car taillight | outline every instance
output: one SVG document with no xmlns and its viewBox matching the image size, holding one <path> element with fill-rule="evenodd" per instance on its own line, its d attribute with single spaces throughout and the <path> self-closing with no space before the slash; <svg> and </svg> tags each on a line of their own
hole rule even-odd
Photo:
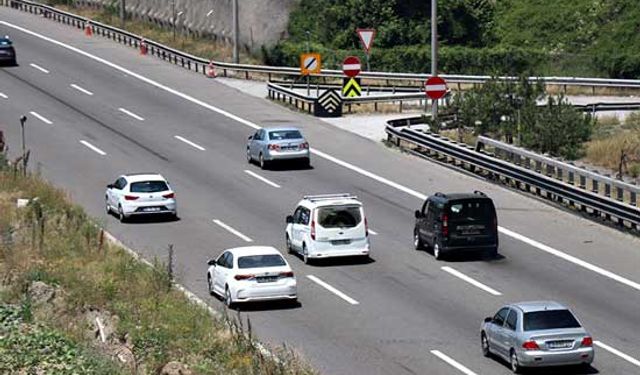
<svg viewBox="0 0 640 375">
<path fill-rule="evenodd" d="M 369 235 L 368 226 L 368 222 L 366 216 L 364 221 L 365 225 L 365 235 L 367 236 Z"/>
<path fill-rule="evenodd" d="M 523 343 L 522 347 L 526 350 L 539 350 L 539 348 L 538 344 L 534 341 L 527 341 Z"/>
<path fill-rule="evenodd" d="M 315 240 L 316 238 L 316 227 L 315 220 L 312 220 L 311 224 L 311 228 L 310 235 L 312 240 Z"/>
<path fill-rule="evenodd" d="M 589 347 L 593 346 L 593 342 L 592 337 L 586 336 L 588 337 L 584 337 L 581 343 L 581 346 L 584 347 Z"/>
<path fill-rule="evenodd" d="M 281 277 L 290 278 L 294 277 L 294 273 L 291 271 L 287 272 L 281 272 L 280 275 Z"/>
<path fill-rule="evenodd" d="M 170 199 L 175 197 L 175 193 L 167 193 L 169 194 L 164 194 L 163 197 L 167 199 Z"/>
<path fill-rule="evenodd" d="M 138 196 L 126 195 L 124 196 L 125 200 L 131 201 L 132 200 L 137 200 L 139 197 Z"/>
<path fill-rule="evenodd" d="M 280 150 L 280 146 L 277 144 L 269 144 L 268 147 L 269 150 Z"/>
<path fill-rule="evenodd" d="M 250 274 L 246 274 L 244 275 L 235 275 L 234 277 L 235 279 L 240 281 L 241 280 L 245 280 L 250 279 L 255 277 L 255 275 Z"/>
<path fill-rule="evenodd" d="M 300 150 L 301 149 L 307 149 L 309 148 L 309 144 L 306 142 L 305 142 L 299 145 Z"/>
<path fill-rule="evenodd" d="M 446 237 L 449 233 L 448 220 L 448 215 L 444 214 L 442 216 L 442 235 Z"/>
</svg>

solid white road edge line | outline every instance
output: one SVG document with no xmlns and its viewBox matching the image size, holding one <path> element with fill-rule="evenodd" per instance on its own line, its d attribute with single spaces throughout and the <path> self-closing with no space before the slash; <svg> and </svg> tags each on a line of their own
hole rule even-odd
<svg viewBox="0 0 640 375">
<path fill-rule="evenodd" d="M 253 177 L 267 184 L 276 188 L 280 188 L 281 186 L 271 181 L 266 178 L 259 175 L 249 170 L 244 170 L 244 172 Z"/>
<path fill-rule="evenodd" d="M 368 229 L 368 232 L 373 235 L 377 236 L 379 233 L 374 231 L 370 229 Z"/>
<path fill-rule="evenodd" d="M 247 236 L 235 229 L 221 221 L 217 219 L 214 219 L 213 222 L 224 229 L 240 238 L 246 242 L 253 242 L 253 240 Z"/>
<path fill-rule="evenodd" d="M 502 227 L 498 227 L 500 232 L 530 245 L 555 256 L 566 260 L 577 265 L 623 284 L 640 291 L 640 283 L 635 282 L 626 278 L 575 257 L 550 247 L 539 242 Z"/>
<path fill-rule="evenodd" d="M 3 93 L 0 92 L 0 97 L 4 99 L 8 99 L 8 96 Z"/>
<path fill-rule="evenodd" d="M 121 107 L 117 109 L 119 110 L 119 111 L 135 119 L 140 121 L 144 121 L 145 119 L 142 117 L 124 108 Z"/>
<path fill-rule="evenodd" d="M 30 66 L 46 74 L 48 74 L 50 73 L 49 70 L 46 69 L 36 64 L 32 63 L 31 62 Z"/>
<path fill-rule="evenodd" d="M 260 126 L 233 114 L 209 104 L 203 101 L 159 83 L 151 79 L 138 74 L 116 64 L 67 44 L 58 41 L 40 34 L 5 21 L 0 21 L 0 23 L 7 26 L 77 53 L 95 61 L 101 63 L 146 83 L 182 98 L 186 100 L 229 118 L 254 129 L 259 129 Z M 313 148 L 310 149 L 313 154 L 391 187 L 424 201 L 427 196 L 414 190 L 356 166 Z M 584 267 L 585 262 L 562 252 L 548 247 L 517 233 L 499 226 L 499 230 L 504 234 L 518 240 L 527 239 L 526 243 L 544 251 L 544 249 L 532 244 L 538 244 L 555 251 L 546 253 L 558 256 L 573 263 Z M 608 271 L 601 269 L 606 273 L 601 273 L 603 276 L 614 275 L 612 279 L 634 288 L 640 291 L 640 284 L 634 282 Z M 578 260 L 580 262 L 573 262 L 572 259 Z"/>
<path fill-rule="evenodd" d="M 183 137 L 178 135 L 175 136 L 175 138 L 193 147 L 202 151 L 205 151 L 205 148 Z"/>
<path fill-rule="evenodd" d="M 30 114 L 49 125 L 51 125 L 54 123 L 43 116 L 34 111 L 30 111 Z"/>
<path fill-rule="evenodd" d="M 221 314 L 199 297 L 185 287 L 177 283 L 173 283 L 173 286 L 184 294 L 188 300 L 195 304 L 200 306 L 208 311 L 213 317 L 221 318 Z M 139 254 L 127 246 L 107 231 L 104 231 L 105 238 L 113 244 L 121 248 L 135 259 L 152 268 L 155 266 Z M 254 344 L 263 355 L 273 358 L 277 363 L 281 363 L 280 359 L 266 348 L 262 343 L 256 341 Z"/>
<path fill-rule="evenodd" d="M 90 143 L 84 140 L 80 140 L 80 143 L 97 153 L 103 156 L 107 155 L 108 154 Z"/>
<path fill-rule="evenodd" d="M 87 95 L 91 96 L 95 95 L 93 93 L 88 90 L 87 90 L 83 88 L 78 85 L 74 84 L 72 84 L 69 86 Z"/>
<path fill-rule="evenodd" d="M 444 266 L 440 268 L 446 272 L 467 282 L 468 283 L 473 285 L 495 296 L 499 296 L 503 294 L 502 293 L 484 284 L 448 266 Z"/>
<path fill-rule="evenodd" d="M 340 291 L 317 277 L 313 275 L 306 275 L 308 279 L 312 280 L 314 282 L 323 287 L 332 293 L 341 298 L 347 302 L 352 305 L 357 305 L 360 303 L 359 302 Z"/>
<path fill-rule="evenodd" d="M 429 352 L 442 360 L 451 366 L 455 368 L 461 372 L 467 375 L 477 375 L 477 374 L 458 362 L 438 350 L 432 350 Z"/>
<path fill-rule="evenodd" d="M 636 366 L 640 367 L 640 360 L 638 360 L 612 347 L 601 342 L 596 340 L 594 344 L 611 353 L 623 359 Z"/>
</svg>

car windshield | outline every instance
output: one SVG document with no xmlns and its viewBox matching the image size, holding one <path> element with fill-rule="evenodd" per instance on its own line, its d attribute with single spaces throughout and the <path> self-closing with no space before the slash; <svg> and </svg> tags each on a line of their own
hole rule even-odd
<svg viewBox="0 0 640 375">
<path fill-rule="evenodd" d="M 347 206 L 336 206 L 322 207 L 319 209 L 318 218 L 319 225 L 325 228 L 351 228 L 357 226 L 361 221 L 361 217 L 360 206 L 356 205 L 349 205 Z"/>
<path fill-rule="evenodd" d="M 575 328 L 581 327 L 579 323 L 569 310 L 549 310 L 545 311 L 529 312 L 524 314 L 523 327 L 524 331 L 547 330 L 552 329 Z"/>
<path fill-rule="evenodd" d="M 286 264 L 283 258 L 278 254 L 266 254 L 264 255 L 259 255 L 245 256 L 238 258 L 238 266 L 240 269 L 253 268 L 261 268 L 274 267 L 285 266 Z"/>
<path fill-rule="evenodd" d="M 474 200 L 454 201 L 450 204 L 449 211 L 450 215 L 449 220 L 454 223 L 457 222 L 489 222 L 493 219 L 494 211 L 493 205 L 490 200 L 483 199 L 485 200 Z"/>
<path fill-rule="evenodd" d="M 270 140 L 284 140 L 297 139 L 301 139 L 303 138 L 301 134 L 298 130 L 279 130 L 277 131 L 271 131 L 269 132 L 269 136 Z"/>
<path fill-rule="evenodd" d="M 11 40 L 3 38 L 0 38 L 0 46 L 5 46 L 10 45 L 12 44 Z"/>
<path fill-rule="evenodd" d="M 138 182 L 132 183 L 130 188 L 131 192 L 136 193 L 149 193 L 160 192 L 169 190 L 168 185 L 163 181 L 145 181 L 143 182 Z"/>
</svg>

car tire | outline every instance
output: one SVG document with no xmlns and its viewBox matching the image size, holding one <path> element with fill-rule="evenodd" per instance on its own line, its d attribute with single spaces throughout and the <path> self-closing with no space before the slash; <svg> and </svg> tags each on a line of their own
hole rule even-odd
<svg viewBox="0 0 640 375">
<path fill-rule="evenodd" d="M 111 214 L 111 208 L 109 204 L 107 199 L 105 199 L 105 206 L 106 214 L 109 215 Z"/>
<path fill-rule="evenodd" d="M 494 257 L 495 259 L 498 255 L 498 248 L 496 247 L 491 247 L 487 252 L 487 256 L 493 259 Z"/>
<path fill-rule="evenodd" d="M 251 164 L 253 160 L 251 156 L 250 151 L 248 148 L 246 153 L 247 161 L 250 165 Z"/>
<path fill-rule="evenodd" d="M 488 340 L 485 333 L 483 331 L 481 334 L 481 341 L 482 355 L 485 357 L 490 357 L 491 355 L 491 351 L 490 349 Z"/>
<path fill-rule="evenodd" d="M 286 247 L 289 254 L 291 254 L 293 253 L 293 249 L 290 238 L 287 233 L 286 236 Z"/>
<path fill-rule="evenodd" d="M 211 274 L 207 274 L 207 282 L 209 294 L 213 296 L 215 294 L 214 291 L 213 285 L 213 281 L 210 275 Z"/>
<path fill-rule="evenodd" d="M 306 246 L 306 244 L 303 244 L 302 250 L 302 254 L 303 262 L 308 265 L 311 263 L 311 258 L 309 258 L 308 254 L 308 250 Z"/>
<path fill-rule="evenodd" d="M 516 352 L 512 349 L 510 352 L 510 361 L 509 359 L 510 367 L 511 369 L 514 374 L 520 374 L 522 373 L 522 369 L 518 361 Z"/>
<path fill-rule="evenodd" d="M 232 308 L 234 304 L 233 300 L 232 299 L 231 293 L 228 286 L 226 286 L 225 290 L 224 301 L 225 305 L 229 308 Z"/>
<path fill-rule="evenodd" d="M 437 239 L 435 239 L 433 245 L 433 254 L 435 259 L 438 260 L 443 260 L 444 256 L 443 252 L 442 252 L 440 244 L 439 244 Z"/>
<path fill-rule="evenodd" d="M 260 152 L 259 158 L 259 162 L 260 168 L 264 170 L 267 169 L 268 165 L 268 163 L 264 158 L 263 154 L 261 153 Z"/>
<path fill-rule="evenodd" d="M 424 250 L 424 244 L 419 235 L 419 233 L 417 229 L 416 230 L 415 228 L 413 237 L 414 249 L 417 250 Z"/>
<path fill-rule="evenodd" d="M 310 168 L 311 166 L 310 158 L 305 158 L 302 160 L 302 164 L 303 168 Z"/>
<path fill-rule="evenodd" d="M 127 217 L 125 216 L 121 205 L 119 205 L 118 208 L 118 218 L 121 223 L 126 223 L 127 219 Z"/>
</svg>

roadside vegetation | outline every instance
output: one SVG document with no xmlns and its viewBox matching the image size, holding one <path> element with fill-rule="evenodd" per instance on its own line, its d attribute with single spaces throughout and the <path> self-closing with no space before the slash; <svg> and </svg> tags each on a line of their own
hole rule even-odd
<svg viewBox="0 0 640 375">
<path fill-rule="evenodd" d="M 275 349 L 279 359 L 263 354 L 254 343 L 249 322 L 239 316 L 230 318 L 211 316 L 208 310 L 189 301 L 186 296 L 172 286 L 170 268 L 157 260 L 152 268 L 141 263 L 123 250 L 107 242 L 94 222 L 81 208 L 71 203 L 65 193 L 53 187 L 38 176 L 23 174 L 19 164 L 9 163 L 0 151 L 0 296 L 0 373 L 103 374 L 156 374 L 168 368 L 181 369 L 181 374 L 314 374 L 312 370 L 289 350 Z M 16 205 L 17 199 L 28 199 L 28 204 L 20 209 Z"/>
</svg>

